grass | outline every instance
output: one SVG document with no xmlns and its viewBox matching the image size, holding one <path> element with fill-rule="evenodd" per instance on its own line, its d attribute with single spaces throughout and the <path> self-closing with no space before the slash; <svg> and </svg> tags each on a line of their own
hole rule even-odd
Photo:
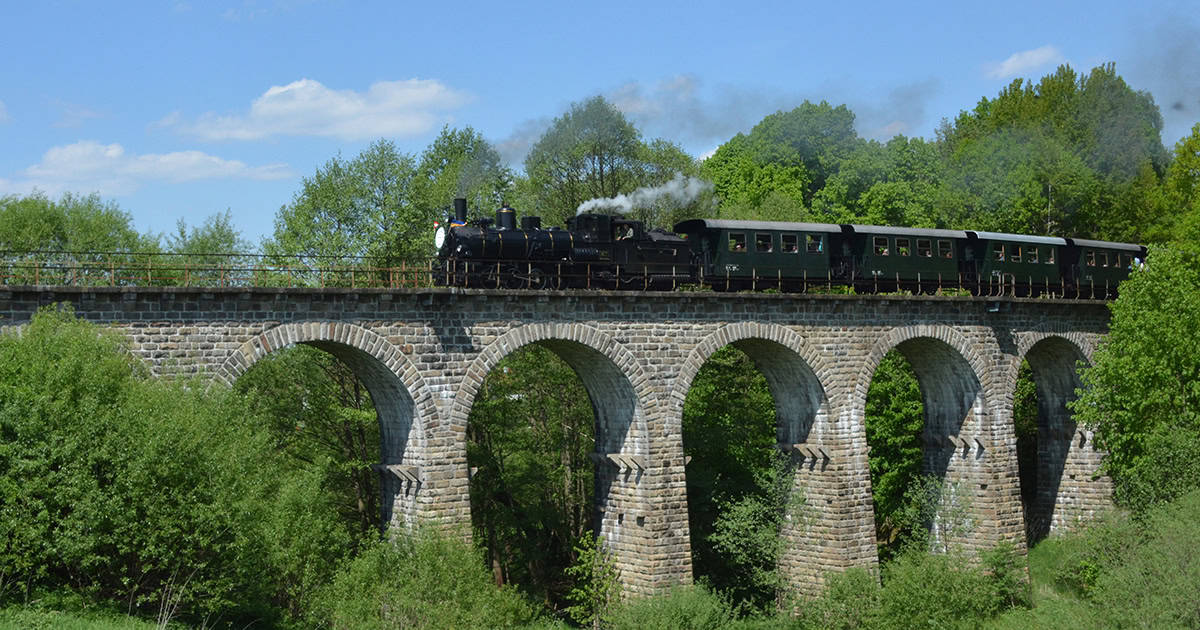
<svg viewBox="0 0 1200 630">
<path fill-rule="evenodd" d="M 158 627 L 154 623 L 132 617 L 57 611 L 32 607 L 16 606 L 0 610 L 0 630 L 154 630 Z"/>
<path fill-rule="evenodd" d="M 1033 609 L 1013 609 L 991 620 L 985 627 L 995 630 L 1022 630 L 1033 628 L 1053 630 L 1062 629 L 1094 628 L 1102 625 L 1095 607 L 1076 590 L 1059 582 L 1056 578 L 1061 569 L 1071 562 L 1075 552 L 1071 541 L 1056 536 L 1043 541 L 1029 551 L 1028 558 L 1032 590 Z"/>
</svg>

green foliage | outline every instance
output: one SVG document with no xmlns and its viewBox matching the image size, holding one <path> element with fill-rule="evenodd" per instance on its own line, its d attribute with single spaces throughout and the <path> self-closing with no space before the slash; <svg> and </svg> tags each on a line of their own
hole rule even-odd
<svg viewBox="0 0 1200 630">
<path fill-rule="evenodd" d="M 55 202 L 38 192 L 24 197 L 8 196 L 0 197 L 0 250 L 15 252 L 50 251 L 94 252 L 146 252 L 159 250 L 158 238 L 152 235 L 141 235 L 133 228 L 131 216 L 112 202 L 105 202 L 96 194 L 83 196 L 67 193 Z"/>
<path fill-rule="evenodd" d="M 745 353 L 729 345 L 711 356 L 695 376 L 685 402 L 682 421 L 685 453 L 693 458 L 688 467 L 689 526 L 693 543 L 694 572 L 715 590 L 752 608 L 773 607 L 779 580 L 775 570 L 779 541 L 778 533 L 792 478 L 776 465 L 775 404 L 765 379 Z"/>
<path fill-rule="evenodd" d="M 302 189 L 296 193 L 291 203 L 280 208 L 276 216 L 274 236 L 263 243 L 264 254 L 278 256 L 302 256 L 307 263 L 320 261 L 325 265 L 344 264 L 362 256 L 421 257 L 430 255 L 432 247 L 432 217 L 422 216 L 413 205 L 412 190 L 415 169 L 413 157 L 398 152 L 391 141 L 378 140 L 350 161 L 337 155 L 302 182 Z"/>
<path fill-rule="evenodd" d="M 555 607 L 561 606 L 569 583 L 563 579 L 563 570 L 575 561 L 574 542 L 590 532 L 594 493 L 593 466 L 588 454 L 595 450 L 595 414 L 588 394 L 573 369 L 546 348 L 531 345 L 509 355 L 489 373 L 474 402 L 468 422 L 468 464 L 475 469 L 471 483 L 472 517 L 476 537 L 485 549 L 497 583 L 515 583 L 535 597 Z"/>
<path fill-rule="evenodd" d="M 565 570 L 574 582 L 566 597 L 574 603 L 566 610 L 571 619 L 582 626 L 590 626 L 598 630 L 607 626 L 607 621 L 620 596 L 619 573 L 609 550 L 605 547 L 603 539 L 586 532 L 577 542 L 574 549 L 577 560 Z"/>
<path fill-rule="evenodd" d="M 314 625 L 340 630 L 511 628 L 533 621 L 536 616 L 534 608 L 515 590 L 495 586 L 474 549 L 460 537 L 429 529 L 410 535 L 396 534 L 363 550 L 360 555 L 340 570 L 325 593 L 313 620 Z"/>
<path fill-rule="evenodd" d="M 1078 421 L 1097 430 L 1097 441 L 1107 452 L 1104 468 L 1115 484 L 1115 500 L 1138 511 L 1169 501 L 1200 485 L 1200 365 L 1200 354 L 1195 352 L 1194 333 L 1200 325 L 1200 267 L 1195 263 L 1200 252 L 1193 245 L 1152 249 L 1145 272 L 1137 273 L 1121 285 L 1120 297 L 1111 304 L 1112 316 L 1110 331 L 1081 375 L 1084 388 L 1079 398 L 1070 405 Z"/>
<path fill-rule="evenodd" d="M 1193 628 L 1200 627 L 1200 554 L 1196 553 L 1196 541 L 1200 539 L 1200 491 L 1193 490 L 1171 504 L 1158 507 L 1146 516 L 1136 544 L 1115 563 L 1107 565 L 1097 577 L 1093 597 L 1114 627 Z"/>
<path fill-rule="evenodd" d="M 947 202 L 967 211 L 953 225 L 1021 233 L 1036 233 L 1130 241 L 1151 226 L 1134 224 L 1127 219 L 1137 215 L 1145 221 L 1157 221 L 1156 210 L 1140 203 L 1152 186 L 1146 186 L 1147 174 L 1153 184 L 1166 167 L 1167 155 L 1161 140 L 1162 119 L 1149 93 L 1132 91 L 1107 63 L 1082 76 L 1066 65 L 1036 83 L 1017 79 L 993 99 L 983 98 L 974 110 L 962 114 L 938 133 L 949 165 Z M 1129 194 L 1140 189 L 1144 195 Z"/>
<path fill-rule="evenodd" d="M 607 628 L 614 630 L 722 630 L 729 627 L 734 621 L 729 606 L 720 595 L 701 585 L 674 587 L 669 593 L 663 596 L 651 598 L 632 599 L 624 603 L 610 616 Z"/>
<path fill-rule="evenodd" d="M 993 616 L 1012 605 L 1012 574 L 989 575 L 956 554 L 932 554 L 913 551 L 903 554 L 883 568 L 883 587 L 871 627 L 880 629 L 947 628 L 975 628 L 981 620 Z M 1001 566 L 1016 565 L 1014 559 L 995 563 Z M 1012 554 L 1011 550 L 996 554 Z"/>
<path fill-rule="evenodd" d="M 234 388 L 270 434 L 275 449 L 286 457 L 288 469 L 302 475 L 316 474 L 334 498 L 333 512 L 339 515 L 347 530 L 356 537 L 377 533 L 383 529 L 379 500 L 379 477 L 371 466 L 381 461 L 379 424 L 371 397 L 362 382 L 346 365 L 329 353 L 307 346 L 301 345 L 283 349 L 263 358 L 237 380 Z"/>
<path fill-rule="evenodd" d="M 46 592 L 67 591 L 87 602 L 118 602 L 135 614 L 233 619 L 276 619 L 279 610 L 300 610 L 347 546 L 345 535 L 331 526 L 315 482 L 300 479 L 282 483 L 272 471 L 279 466 L 266 435 L 256 429 L 256 421 L 239 400 L 218 389 L 146 379 L 145 370 L 130 357 L 116 337 L 59 310 L 44 310 L 18 335 L 0 335 L 0 539 L 6 541 L 0 553 L 0 601 L 27 601 Z M 262 575 L 277 575 L 295 583 L 267 581 Z"/>
<path fill-rule="evenodd" d="M 640 133 L 613 104 L 602 97 L 598 96 L 572 105 L 570 111 L 555 119 L 550 127 L 531 148 L 524 162 L 527 179 L 518 187 L 527 205 L 541 213 L 544 225 L 562 225 L 586 200 L 608 198 L 631 192 L 639 187 L 665 184 L 678 174 L 695 175 L 697 168 L 692 159 L 677 146 L 664 140 L 643 142 Z M 662 207 L 636 209 L 632 217 L 648 222 L 652 226 L 684 216 L 694 216 L 704 202 L 682 206 L 664 203 Z"/>
<path fill-rule="evenodd" d="M 881 361 L 875 372 L 868 391 L 865 412 L 865 425 L 868 443 L 871 448 L 869 463 L 875 512 L 877 539 L 884 557 L 895 552 L 915 531 L 924 529 L 924 523 L 906 517 L 912 510 L 910 504 L 913 499 L 909 492 L 920 476 L 923 458 L 921 438 L 924 427 L 924 408 L 919 384 L 907 360 L 898 351 L 890 351 Z"/>
<path fill-rule="evenodd" d="M 498 153 L 477 130 L 469 126 L 461 129 L 444 128 L 420 156 L 412 186 L 414 202 L 422 216 L 435 216 L 455 198 L 466 198 L 470 208 L 485 212 L 500 205 L 513 190 L 513 175 L 510 169 L 504 166 Z"/>
<path fill-rule="evenodd" d="M 881 604 L 881 591 L 878 578 L 860 567 L 845 571 L 827 574 L 825 591 L 817 598 L 800 606 L 798 610 L 799 628 L 816 628 L 832 630 L 853 630 L 870 627 L 871 620 Z"/>
</svg>

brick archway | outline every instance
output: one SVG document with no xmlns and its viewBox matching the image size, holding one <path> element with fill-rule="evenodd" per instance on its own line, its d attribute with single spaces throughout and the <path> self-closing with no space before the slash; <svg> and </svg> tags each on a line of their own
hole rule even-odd
<svg viewBox="0 0 1200 630">
<path fill-rule="evenodd" d="M 1100 475 L 1103 453 L 1096 448 L 1093 431 L 1075 423 L 1068 405 L 1082 385 L 1078 372 L 1079 363 L 1089 363 L 1097 338 L 1074 331 L 1048 330 L 1044 329 L 1017 334 L 1017 355 L 1007 364 L 1003 383 L 1015 393 L 1021 361 L 1028 361 L 1037 393 L 1037 426 L 1030 444 L 1013 441 L 1018 448 L 1030 449 L 1026 456 L 1037 455 L 1033 464 L 1022 467 L 1018 460 L 1022 451 L 1012 448 L 1012 466 L 1021 477 L 1021 503 L 1024 509 L 1025 532 L 1029 544 L 1036 543 L 1058 530 L 1068 530 L 1111 505 L 1111 480 Z"/>
<path fill-rule="evenodd" d="M 892 329 L 876 341 L 858 372 L 849 402 L 852 418 L 864 419 L 868 391 L 875 372 L 885 355 L 892 350 L 900 352 L 910 364 L 919 384 L 924 408 L 923 451 L 922 473 L 942 480 L 943 490 L 936 515 L 930 526 L 935 547 L 941 549 L 958 548 L 970 551 L 986 550 L 997 535 L 993 512 L 1000 489 L 991 479 L 994 438 L 991 423 L 994 414 L 990 406 L 993 376 L 976 343 L 952 327 L 936 325 L 917 325 Z"/>
<path fill-rule="evenodd" d="M 214 375 L 215 380 L 231 385 L 257 362 L 272 353 L 290 346 L 304 344 L 329 352 L 349 367 L 362 381 L 370 393 L 380 425 L 382 510 L 385 523 L 410 526 L 419 519 L 418 513 L 429 501 L 431 492 L 420 492 L 426 480 L 426 441 L 437 416 L 437 410 L 425 384 L 410 360 L 383 337 L 360 326 L 346 322 L 314 321 L 282 324 L 271 328 L 245 341 L 224 360 Z"/>
<path fill-rule="evenodd" d="M 644 367 L 627 348 L 596 328 L 585 324 L 528 324 L 514 328 L 484 347 L 469 367 L 455 398 L 450 416 L 454 433 L 452 459 L 465 462 L 467 425 L 470 410 L 486 376 L 506 356 L 523 347 L 536 344 L 558 355 L 577 373 L 589 395 L 596 416 L 594 517 L 598 534 L 602 536 L 620 568 L 623 587 L 630 592 L 653 592 L 690 575 L 690 558 L 675 551 L 680 544 L 679 525 L 661 517 L 661 510 L 671 503 L 668 494 L 682 494 L 682 488 L 674 489 L 667 470 L 672 462 L 654 444 L 651 435 L 659 420 L 659 403 Z M 663 555 L 685 558 L 676 571 L 666 572 L 661 569 Z M 686 542 L 686 525 L 681 534 Z"/>
</svg>

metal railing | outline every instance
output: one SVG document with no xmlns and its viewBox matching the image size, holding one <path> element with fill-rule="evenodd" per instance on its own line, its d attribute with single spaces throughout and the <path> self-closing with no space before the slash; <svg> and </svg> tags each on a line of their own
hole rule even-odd
<svg viewBox="0 0 1200 630">
<path fill-rule="evenodd" d="M 312 256 L 271 256 L 255 254 L 194 254 L 95 252 L 22 252 L 0 251 L 0 285 L 72 286 L 91 287 L 211 287 L 280 288 L 284 287 L 409 288 L 433 286 L 434 260 L 399 261 L 379 258 Z"/>
</svg>

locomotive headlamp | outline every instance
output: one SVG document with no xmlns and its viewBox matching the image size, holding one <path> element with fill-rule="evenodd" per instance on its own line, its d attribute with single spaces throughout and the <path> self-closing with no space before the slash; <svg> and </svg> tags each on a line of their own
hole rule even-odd
<svg viewBox="0 0 1200 630">
<path fill-rule="evenodd" d="M 446 230 L 442 227 L 436 223 L 435 224 L 436 228 L 434 238 L 435 247 L 440 250 L 443 245 L 445 241 L 446 235 Z"/>
</svg>

